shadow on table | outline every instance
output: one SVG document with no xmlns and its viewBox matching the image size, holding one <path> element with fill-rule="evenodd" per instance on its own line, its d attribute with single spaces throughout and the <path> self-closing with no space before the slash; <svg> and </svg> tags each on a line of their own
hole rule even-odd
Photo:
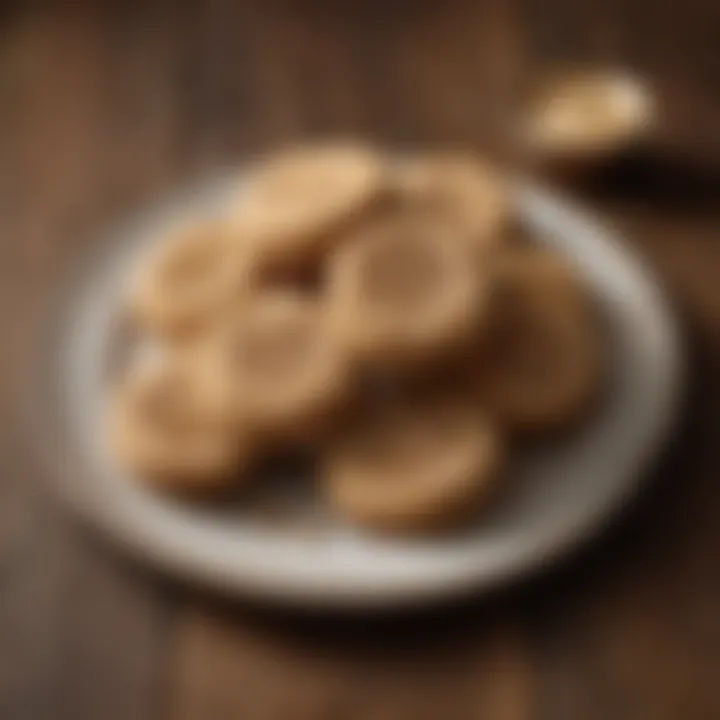
<svg viewBox="0 0 720 720">
<path fill-rule="evenodd" d="M 635 154 L 609 167 L 592 181 L 587 189 L 599 199 L 646 206 L 661 210 L 665 214 L 684 216 L 692 216 L 697 219 L 720 216 L 719 190 L 720 186 L 720 166 L 712 160 L 659 149 Z"/>
</svg>

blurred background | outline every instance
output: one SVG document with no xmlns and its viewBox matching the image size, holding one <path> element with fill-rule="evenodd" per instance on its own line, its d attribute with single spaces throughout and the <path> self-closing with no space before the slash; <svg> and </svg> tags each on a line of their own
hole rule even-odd
<svg viewBox="0 0 720 720">
<path fill-rule="evenodd" d="M 720 717 L 720 489 L 720 447 L 716 442 L 720 419 L 720 7 L 714 0 L 673 3 L 654 0 L 362 0 L 15 1 L 0 2 L 0 329 L 3 333 L 0 380 L 0 712 L 1 720 L 218 720 L 313 719 L 394 720 L 571 720 L 709 720 Z M 657 102 L 657 127 L 644 153 L 610 166 L 590 181 L 565 188 L 623 230 L 664 283 L 684 321 L 691 357 L 691 387 L 680 434 L 656 465 L 648 491 L 600 541 L 545 578 L 490 598 L 408 617 L 343 619 L 290 617 L 212 598 L 156 577 L 130 564 L 68 517 L 49 492 L 22 426 L 33 340 L 59 276 L 90 249 L 108 224 L 186 182 L 292 139 L 329 134 L 357 135 L 390 145 L 463 144 L 521 165 L 525 160 L 508 138 L 508 123 L 519 95 L 547 70 L 564 64 L 626 68 L 644 77 Z"/>
</svg>

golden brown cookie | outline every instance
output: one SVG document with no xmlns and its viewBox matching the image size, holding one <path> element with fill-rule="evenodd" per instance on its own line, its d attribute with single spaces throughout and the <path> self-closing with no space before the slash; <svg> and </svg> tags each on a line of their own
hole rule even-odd
<svg viewBox="0 0 720 720">
<path fill-rule="evenodd" d="M 503 443 L 497 427 L 473 402 L 450 397 L 438 398 L 427 397 L 390 407 L 382 407 L 364 417 L 329 445 L 321 462 L 323 483 L 332 504 L 341 515 L 358 525 L 385 532 L 423 532 L 441 529 L 468 517 L 486 501 L 496 486 L 502 463 Z"/>
<path fill-rule="evenodd" d="M 343 407 L 352 388 L 352 369 L 345 353 L 329 330 L 322 306 L 315 300 L 293 293 L 276 291 L 262 294 L 228 321 L 207 348 L 207 381 L 223 388 L 230 399 L 241 422 L 273 441 L 304 439 L 312 437 L 319 428 Z"/>
<path fill-rule="evenodd" d="M 589 299 L 574 271 L 554 254 L 542 249 L 519 247 L 505 253 L 498 266 L 496 292 L 491 311 L 491 318 L 474 371 L 483 404 L 508 426 L 523 431 L 541 431 L 565 424 L 577 418 L 596 395 L 600 385 L 603 362 L 599 324 Z"/>
<path fill-rule="evenodd" d="M 130 289 L 130 305 L 133 316 L 142 328 L 164 337 L 183 337 L 192 336 L 207 328 L 214 316 L 235 299 L 239 301 L 249 294 L 256 281 L 244 256 L 231 242 L 221 222 L 207 221 L 175 228 L 167 235 L 145 260 Z"/>
<path fill-rule="evenodd" d="M 646 87 L 636 79 L 620 72 L 576 70 L 556 74 L 546 79 L 533 96 L 526 124 L 526 136 L 532 147 L 550 154 L 584 157 L 615 151 L 649 126 L 652 116 L 651 102 Z"/>
<path fill-rule="evenodd" d="M 132 371 L 114 391 L 109 420 L 111 447 L 119 462 L 142 482 L 154 487 L 182 494 L 206 494 L 229 488 L 239 481 L 242 471 L 247 468 L 254 454 L 253 443 L 230 422 L 229 409 L 222 397 L 209 395 L 197 382 L 197 368 L 184 358 L 164 361 Z"/>
<path fill-rule="evenodd" d="M 487 280 L 474 265 L 472 251 L 463 243 L 456 242 L 452 230 L 446 225 L 408 217 L 373 224 L 348 240 L 329 261 L 328 270 L 329 282 L 328 297 L 334 330 L 341 342 L 361 361 L 368 365 L 398 367 L 412 367 L 448 353 L 474 336 L 484 313 L 488 295 Z"/>
<path fill-rule="evenodd" d="M 449 153 L 435 153 L 408 158 L 399 163 L 395 174 L 396 182 L 410 212 L 422 214 L 428 213 L 457 228 L 460 236 L 468 238 L 474 246 L 484 253 L 495 249 L 502 244 L 504 226 L 508 222 L 511 212 L 511 198 L 507 182 L 498 170 L 475 159 L 471 154 Z"/>
<path fill-rule="evenodd" d="M 239 241 L 252 247 L 261 265 L 273 271 L 305 269 L 316 264 L 339 239 L 340 234 L 365 214 L 374 204 L 385 188 L 385 165 L 380 155 L 362 145 L 330 143 L 291 148 L 272 156 L 258 165 L 243 186 L 231 223 L 235 235 Z"/>
</svg>

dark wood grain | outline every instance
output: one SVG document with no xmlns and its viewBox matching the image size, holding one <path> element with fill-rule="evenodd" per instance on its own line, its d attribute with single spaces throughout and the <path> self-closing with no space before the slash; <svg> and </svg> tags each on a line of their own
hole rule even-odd
<svg viewBox="0 0 720 720">
<path fill-rule="evenodd" d="M 689 0 L 680 6 L 641 0 L 595 3 L 564 0 L 336 2 L 328 0 L 84 2 L 60 1 L 0 4 L 0 325 L 6 337 L 0 367 L 2 480 L 0 487 L 0 716 L 4 720 L 157 720 L 349 718 L 360 720 L 528 720 L 533 719 L 708 720 L 720 717 L 720 575 L 716 567 L 720 553 L 720 455 L 715 436 L 720 423 L 720 211 L 717 200 L 720 183 L 720 10 L 712 0 Z M 54 502 L 17 416 L 27 392 L 24 366 L 50 292 L 63 267 L 91 247 L 104 225 L 188 178 L 241 159 L 288 139 L 323 134 L 359 134 L 387 143 L 464 143 L 498 153 L 504 148 L 503 119 L 516 87 L 541 68 L 560 61 L 626 63 L 647 75 L 657 90 L 663 119 L 652 156 L 583 193 L 586 202 L 621 226 L 661 276 L 685 319 L 692 360 L 693 393 L 675 447 L 658 464 L 649 490 L 596 546 L 543 579 L 489 600 L 407 618 L 354 620 L 295 618 L 234 606 L 163 584 L 129 565 L 73 524 Z"/>
</svg>

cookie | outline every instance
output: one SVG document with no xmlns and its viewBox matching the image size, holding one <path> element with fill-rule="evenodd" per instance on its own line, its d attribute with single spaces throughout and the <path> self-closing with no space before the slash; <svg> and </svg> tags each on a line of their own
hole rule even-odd
<svg viewBox="0 0 720 720">
<path fill-rule="evenodd" d="M 468 239 L 482 254 L 495 249 L 502 244 L 504 226 L 511 216 L 511 198 L 507 182 L 497 170 L 477 160 L 471 154 L 449 153 L 435 153 L 408 158 L 398 164 L 394 180 L 409 212 L 433 215 L 456 227 L 460 236 Z"/>
<path fill-rule="evenodd" d="M 134 278 L 129 291 L 129 303 L 132 316 L 141 328 L 161 337 L 176 338 L 193 336 L 206 329 L 218 312 L 235 300 L 240 301 L 252 291 L 255 280 L 245 256 L 231 241 L 221 222 L 207 221 L 175 228 L 168 233 L 144 260 L 144 264 Z"/>
<path fill-rule="evenodd" d="M 505 424 L 517 430 L 539 432 L 565 425 L 581 416 L 599 390 L 603 363 L 600 332 L 592 304 L 574 271 L 553 253 L 536 248 L 518 247 L 505 253 L 497 267 L 497 285 L 487 332 L 473 370 L 482 403 Z"/>
<path fill-rule="evenodd" d="M 423 364 L 453 350 L 476 333 L 487 303 L 487 282 L 472 261 L 472 252 L 462 243 L 456 242 L 452 229 L 445 225 L 418 218 L 403 217 L 374 224 L 347 241 L 328 262 L 328 300 L 335 333 L 358 361 L 370 366 L 409 368 Z"/>
<path fill-rule="evenodd" d="M 361 145 L 345 144 L 322 144 L 292 148 L 279 153 L 260 163 L 244 184 L 231 220 L 232 231 L 238 240 L 252 248 L 260 264 L 272 273 L 306 271 L 317 264 L 337 241 L 342 233 L 371 209 L 385 188 L 385 165 L 380 155 Z"/>
<path fill-rule="evenodd" d="M 209 395 L 197 382 L 197 370 L 188 359 L 172 359 L 132 370 L 115 389 L 109 414 L 111 448 L 120 463 L 140 481 L 156 488 L 181 494 L 204 495 L 233 487 L 250 464 L 254 450 L 253 442 L 230 423 L 229 408 L 221 397 Z"/>
<path fill-rule="evenodd" d="M 631 76 L 620 73 L 576 70 L 560 73 L 548 78 L 537 90 L 531 104 L 526 125 L 526 135 L 531 147 L 548 153 L 587 157 L 616 150 L 650 125 L 652 113 L 650 98 L 644 85 Z"/>
<path fill-rule="evenodd" d="M 503 457 L 503 440 L 496 424 L 471 401 L 448 397 L 440 398 L 425 397 L 388 407 L 380 407 L 364 416 L 331 443 L 321 460 L 322 482 L 332 506 L 347 520 L 362 527 L 389 533 L 420 533 L 444 528 L 472 515 L 490 496 L 497 484 Z"/>
<path fill-rule="evenodd" d="M 352 368 L 343 349 L 339 347 L 329 330 L 321 303 L 294 293 L 275 291 L 260 295 L 221 328 L 207 348 L 207 381 L 219 387 L 232 402 L 237 418 L 258 434 L 277 442 L 309 439 L 343 407 L 352 388 Z"/>
</svg>

